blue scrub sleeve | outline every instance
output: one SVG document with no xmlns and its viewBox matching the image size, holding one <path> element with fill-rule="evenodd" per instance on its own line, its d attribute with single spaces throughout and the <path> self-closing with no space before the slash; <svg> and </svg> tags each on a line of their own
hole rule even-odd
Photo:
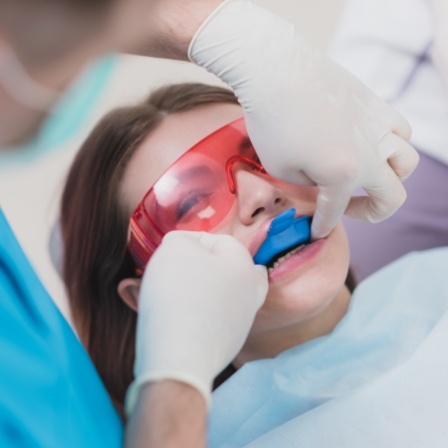
<svg viewBox="0 0 448 448">
<path fill-rule="evenodd" d="M 0 380 L 0 447 L 5 448 L 24 448 L 35 447 L 56 448 L 121 447 L 123 436 L 122 424 L 90 359 L 72 330 L 47 293 L 25 256 L 3 214 L 0 209 L 0 351 L 1 357 Z"/>
</svg>

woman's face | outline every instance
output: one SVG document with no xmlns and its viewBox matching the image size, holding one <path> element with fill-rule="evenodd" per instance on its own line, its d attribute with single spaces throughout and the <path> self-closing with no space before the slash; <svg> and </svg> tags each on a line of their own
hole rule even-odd
<svg viewBox="0 0 448 448">
<path fill-rule="evenodd" d="M 317 316 L 325 310 L 343 290 L 349 263 L 349 247 L 343 226 L 339 224 L 327 238 L 314 242 L 301 251 L 283 261 L 269 273 L 269 291 L 266 301 L 258 313 L 251 331 L 252 335 L 290 326 Z M 215 130 L 243 116 L 240 106 L 229 104 L 202 105 L 193 110 L 167 116 L 157 128 L 145 139 L 132 158 L 125 172 L 122 190 L 122 199 L 128 208 L 129 216 L 149 189 L 171 164 L 196 143 Z M 295 208 L 298 215 L 313 216 L 316 205 L 317 187 L 304 187 L 285 183 L 250 169 L 241 164 L 235 168 L 234 175 L 237 185 L 237 195 L 234 205 L 225 218 L 212 232 L 232 235 L 247 247 L 253 256 L 264 240 L 271 220 L 286 209 Z"/>
</svg>

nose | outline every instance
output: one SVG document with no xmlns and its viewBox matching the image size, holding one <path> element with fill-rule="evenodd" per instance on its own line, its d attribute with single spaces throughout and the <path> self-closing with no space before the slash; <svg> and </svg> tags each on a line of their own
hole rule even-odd
<svg viewBox="0 0 448 448">
<path fill-rule="evenodd" d="M 286 195 L 284 191 L 277 187 L 270 181 L 268 176 L 258 174 L 257 172 L 240 165 L 234 168 L 234 177 L 236 184 L 239 220 L 245 225 L 249 225 L 263 218 L 271 218 L 284 210 L 286 201 Z"/>
</svg>

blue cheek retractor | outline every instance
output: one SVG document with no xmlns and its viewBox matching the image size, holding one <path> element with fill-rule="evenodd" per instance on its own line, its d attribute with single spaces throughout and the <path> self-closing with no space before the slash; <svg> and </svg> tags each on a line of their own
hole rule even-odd
<svg viewBox="0 0 448 448">
<path fill-rule="evenodd" d="M 286 250 L 301 243 L 309 243 L 311 234 L 311 218 L 307 216 L 301 216 L 295 219 L 296 210 L 292 208 L 283 212 L 273 220 L 267 234 L 266 238 L 253 258 L 255 264 L 267 265 L 273 257 L 281 252 Z"/>
</svg>

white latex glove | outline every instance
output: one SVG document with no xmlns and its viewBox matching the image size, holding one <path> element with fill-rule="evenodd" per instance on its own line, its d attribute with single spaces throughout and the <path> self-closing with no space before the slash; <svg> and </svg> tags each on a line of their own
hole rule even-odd
<svg viewBox="0 0 448 448">
<path fill-rule="evenodd" d="M 171 232 L 165 236 L 161 245 L 152 257 L 144 273 L 139 296 L 137 329 L 136 358 L 134 368 L 135 380 L 127 393 L 126 408 L 128 413 L 133 409 L 139 387 L 150 380 L 173 379 L 188 383 L 200 391 L 208 402 L 214 378 L 233 360 L 245 342 L 256 313 L 264 301 L 268 290 L 267 272 L 265 267 L 255 265 L 247 249 L 230 235 L 214 235 L 201 232 Z"/>
<path fill-rule="evenodd" d="M 245 0 L 226 1 L 211 15 L 198 31 L 190 44 L 189 59 L 216 75 L 231 86 L 243 108 L 249 134 L 264 166 L 271 175 L 298 184 L 316 184 L 320 188 L 312 227 L 313 238 L 325 237 L 333 229 L 344 212 L 352 217 L 377 223 L 391 215 L 404 203 L 406 194 L 401 182 L 415 169 L 418 161 L 418 154 L 408 143 L 411 131 L 408 124 L 401 115 L 377 97 L 351 74 L 315 49 L 295 32 L 292 24 Z M 369 196 L 351 199 L 351 194 L 361 186 Z"/>
</svg>

